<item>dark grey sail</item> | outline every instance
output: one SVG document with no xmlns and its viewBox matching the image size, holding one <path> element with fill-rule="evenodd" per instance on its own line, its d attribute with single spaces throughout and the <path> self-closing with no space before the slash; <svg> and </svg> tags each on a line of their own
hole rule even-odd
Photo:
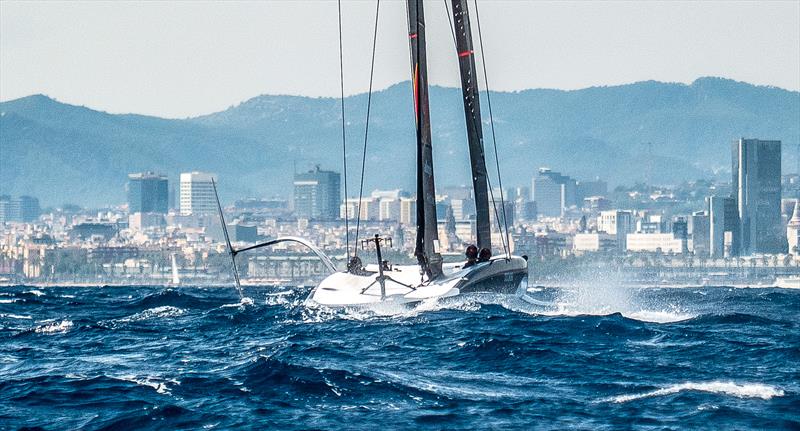
<svg viewBox="0 0 800 431">
<path fill-rule="evenodd" d="M 491 237 L 487 173 L 485 160 L 477 77 L 467 3 L 467 0 L 452 0 L 452 8 L 456 45 L 458 55 L 469 148 L 472 177 L 476 209 L 477 247 L 491 249 Z"/>
<path fill-rule="evenodd" d="M 442 258 L 438 251 L 438 237 L 435 187 L 432 154 L 430 120 L 425 35 L 425 26 L 422 0 L 407 0 L 409 21 L 409 38 L 411 50 L 412 81 L 413 85 L 416 120 L 417 154 L 417 231 L 415 254 L 420 264 L 430 278 L 436 278 L 442 275 Z"/>
</svg>

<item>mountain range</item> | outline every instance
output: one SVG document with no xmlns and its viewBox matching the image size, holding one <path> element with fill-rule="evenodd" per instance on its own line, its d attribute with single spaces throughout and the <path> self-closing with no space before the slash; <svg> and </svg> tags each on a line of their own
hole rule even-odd
<svg viewBox="0 0 800 431">
<path fill-rule="evenodd" d="M 72 203 L 92 207 L 123 203 L 128 172 L 153 171 L 167 174 L 175 188 L 180 172 L 197 170 L 218 173 L 223 201 L 230 202 L 237 198 L 279 196 L 291 198 L 292 173 L 314 167 L 342 171 L 340 99 L 276 95 L 260 95 L 223 111 L 188 119 L 170 119 L 130 114 L 112 114 L 59 102 L 41 94 L 0 103 L 0 194 L 37 196 L 44 206 Z M 701 178 L 728 177 L 730 169 L 730 142 L 740 137 L 783 140 L 783 171 L 797 171 L 800 149 L 800 92 L 708 77 L 686 84 L 650 81 L 569 91 L 546 89 L 491 93 L 493 120 L 504 186 L 527 186 L 539 167 L 546 166 L 578 179 L 604 178 L 612 185 L 646 180 L 663 185 Z M 404 188 L 413 191 L 415 151 L 413 103 L 409 81 L 372 94 L 364 187 L 365 194 L 375 188 Z M 433 86 L 430 97 L 437 187 L 470 183 L 461 89 Z M 360 94 L 345 98 L 349 193 L 355 196 L 359 183 L 368 95 Z M 490 171 L 496 179 L 488 103 L 484 93 L 482 103 L 486 152 Z"/>
</svg>

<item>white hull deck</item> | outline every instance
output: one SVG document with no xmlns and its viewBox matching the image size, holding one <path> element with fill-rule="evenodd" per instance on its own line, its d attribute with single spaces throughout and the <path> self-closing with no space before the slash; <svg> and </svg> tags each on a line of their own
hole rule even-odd
<svg viewBox="0 0 800 431">
<path fill-rule="evenodd" d="M 354 307 L 385 303 L 398 304 L 413 304 L 427 299 L 452 297 L 460 294 L 474 292 L 490 292 L 516 294 L 527 280 L 527 261 L 521 257 L 513 256 L 509 258 L 499 255 L 488 262 L 480 263 L 468 268 L 462 268 L 462 264 L 448 264 L 443 267 L 444 275 L 432 281 L 422 280 L 418 266 L 414 265 L 394 266 L 384 270 L 385 282 L 385 295 L 382 295 L 377 265 L 367 265 L 365 274 L 355 274 L 343 272 L 337 272 L 323 280 L 309 295 L 309 303 L 332 307 Z"/>
</svg>

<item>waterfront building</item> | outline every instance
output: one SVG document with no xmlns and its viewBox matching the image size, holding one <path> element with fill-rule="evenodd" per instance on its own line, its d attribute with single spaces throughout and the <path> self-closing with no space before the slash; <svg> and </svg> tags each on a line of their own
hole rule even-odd
<svg viewBox="0 0 800 431">
<path fill-rule="evenodd" d="M 129 213 L 151 213 L 166 214 L 169 209 L 169 190 L 167 176 L 156 174 L 152 172 L 144 172 L 142 173 L 133 173 L 128 175 L 129 179 L 126 188 Z"/>
<path fill-rule="evenodd" d="M 575 205 L 576 187 L 576 182 L 571 178 L 544 167 L 539 169 L 538 175 L 532 179 L 531 200 L 537 203 L 537 214 L 548 217 L 560 217 L 564 215 L 565 210 L 571 206 Z"/>
<path fill-rule="evenodd" d="M 340 173 L 322 170 L 318 166 L 312 170 L 294 175 L 294 210 L 297 217 L 314 220 L 334 220 L 340 216 L 341 191 L 340 186 Z"/>
<path fill-rule="evenodd" d="M 689 231 L 692 243 L 692 250 L 696 256 L 708 256 L 710 247 L 709 240 L 709 236 L 710 230 L 708 213 L 705 211 L 699 211 L 693 213 L 689 220 Z"/>
<path fill-rule="evenodd" d="M 732 174 L 733 196 L 736 201 L 739 218 L 739 234 L 737 251 L 744 256 L 756 253 L 781 253 L 784 249 L 780 210 L 781 194 L 781 141 L 775 140 L 740 139 L 732 143 Z"/>
<path fill-rule="evenodd" d="M 714 196 L 709 198 L 709 251 L 712 258 L 720 258 L 725 257 L 725 239 L 728 235 L 731 248 L 729 253 L 735 255 L 738 248 L 739 226 L 739 217 L 735 199 L 728 197 Z"/>
<path fill-rule="evenodd" d="M 793 214 L 787 225 L 787 236 L 789 253 L 800 257 L 800 199 L 798 199 L 795 204 Z"/>
<path fill-rule="evenodd" d="M 196 172 L 180 173 L 180 211 L 181 215 L 191 215 L 196 216 L 203 215 L 216 214 L 217 210 L 217 204 L 212 182 L 217 180 L 214 174 L 194 171 Z"/>
<path fill-rule="evenodd" d="M 634 231 L 633 214 L 629 211 L 609 210 L 611 211 L 601 211 L 597 221 L 597 227 L 598 231 L 607 233 L 615 236 L 617 241 L 617 246 L 620 251 L 626 250 L 626 236 Z"/>
<path fill-rule="evenodd" d="M 673 254 L 678 254 L 683 253 L 686 249 L 686 238 L 678 238 L 672 233 L 632 233 L 627 235 L 626 242 L 626 250 L 632 252 L 657 252 Z"/>
<path fill-rule="evenodd" d="M 594 232 L 592 233 L 577 233 L 573 240 L 573 248 L 577 253 L 588 252 L 599 252 L 612 251 L 617 249 L 617 236 L 601 232 Z"/>
</svg>

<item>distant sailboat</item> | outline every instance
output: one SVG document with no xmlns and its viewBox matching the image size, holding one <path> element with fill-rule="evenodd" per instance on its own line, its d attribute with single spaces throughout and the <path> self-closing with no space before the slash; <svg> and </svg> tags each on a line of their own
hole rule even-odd
<svg viewBox="0 0 800 431">
<path fill-rule="evenodd" d="M 218 200 L 219 213 L 232 263 L 234 277 L 241 296 L 241 291 L 235 257 L 238 253 L 284 241 L 294 241 L 305 245 L 324 261 L 332 273 L 311 291 L 307 304 L 335 307 L 361 306 L 384 303 L 404 304 L 474 292 L 513 294 L 522 293 L 527 285 L 528 264 L 527 258 L 510 255 L 510 245 L 504 244 L 504 253 L 468 264 L 463 262 L 444 264 L 439 248 L 429 106 L 424 13 L 422 0 L 407 0 L 414 106 L 416 117 L 416 245 L 414 254 L 417 259 L 417 265 L 393 265 L 382 258 L 382 247 L 391 244 L 391 239 L 377 235 L 361 241 L 363 246 L 370 245 L 375 247 L 376 263 L 363 266 L 359 257 L 354 256 L 348 264 L 347 270 L 337 272 L 329 258 L 307 241 L 297 238 L 281 238 L 238 250 L 234 249 L 229 240 L 221 207 Z M 452 0 L 452 12 L 455 25 L 454 36 L 459 64 L 476 210 L 477 248 L 491 250 L 491 236 L 488 174 L 485 162 L 477 78 L 467 4 L 467 0 Z"/>
<path fill-rule="evenodd" d="M 171 285 L 176 286 L 180 285 L 181 281 L 180 280 L 178 269 L 176 261 L 176 254 L 172 252 L 171 259 L 171 270 L 172 272 Z"/>
</svg>

